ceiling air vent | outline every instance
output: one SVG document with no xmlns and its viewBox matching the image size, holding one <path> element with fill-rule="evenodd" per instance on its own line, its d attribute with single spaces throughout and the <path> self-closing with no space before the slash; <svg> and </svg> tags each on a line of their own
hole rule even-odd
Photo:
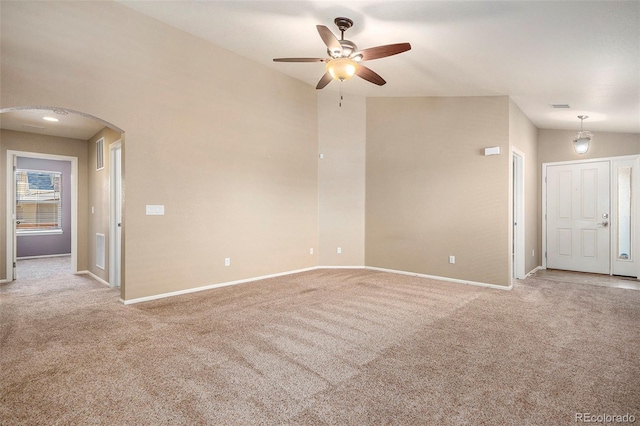
<svg viewBox="0 0 640 426">
<path fill-rule="evenodd" d="M 570 107 L 570 105 L 568 104 L 552 104 L 552 107 L 556 109 L 569 109 Z"/>
</svg>

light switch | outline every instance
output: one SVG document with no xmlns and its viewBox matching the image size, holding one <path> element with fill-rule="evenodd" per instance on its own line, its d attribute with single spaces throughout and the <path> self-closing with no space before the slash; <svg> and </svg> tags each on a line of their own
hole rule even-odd
<svg viewBox="0 0 640 426">
<path fill-rule="evenodd" d="M 146 215 L 164 215 L 164 205 L 146 205 Z"/>
</svg>

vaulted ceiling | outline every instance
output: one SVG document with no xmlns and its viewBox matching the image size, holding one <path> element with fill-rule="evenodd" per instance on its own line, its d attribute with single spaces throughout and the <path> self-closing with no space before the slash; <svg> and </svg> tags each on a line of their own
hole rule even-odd
<svg viewBox="0 0 640 426">
<path fill-rule="evenodd" d="M 344 35 L 361 49 L 390 43 L 410 42 L 413 50 L 396 56 L 367 62 L 367 66 L 388 80 L 382 88 L 357 78 L 343 84 L 344 93 L 365 96 L 480 96 L 509 95 L 538 128 L 557 129 L 579 129 L 578 115 L 589 115 L 585 124 L 590 130 L 640 133 L 640 2 L 634 1 L 255 1 L 137 1 L 122 0 L 122 4 L 314 86 L 325 71 L 323 63 L 274 63 L 272 59 L 278 57 L 326 57 L 326 48 L 316 30 L 316 25 L 323 24 L 339 35 L 333 20 L 340 15 L 350 18 L 356 23 Z M 333 82 L 323 90 L 339 90 L 339 82 Z M 553 104 L 569 104 L 569 109 L 553 109 Z"/>
<path fill-rule="evenodd" d="M 341 15 L 354 20 L 354 26 L 345 33 L 345 38 L 355 42 L 360 49 L 393 43 L 411 42 L 412 50 L 395 56 L 368 61 L 366 65 L 386 79 L 386 86 L 377 86 L 356 77 L 342 84 L 344 93 L 368 97 L 412 96 L 510 96 L 538 128 L 578 130 L 580 125 L 577 115 L 588 115 L 585 130 L 640 133 L 640 1 L 341 1 L 154 1 L 120 0 L 124 5 L 315 87 L 325 70 L 325 63 L 275 63 L 273 57 L 327 57 L 326 48 L 316 29 L 316 25 L 324 25 L 340 36 L 333 20 Z M 42 118 L 24 111 L 3 114 L 2 127 L 48 134 L 32 126 L 44 126 Z M 333 81 L 324 90 L 339 91 L 340 83 Z M 84 133 L 92 132 L 90 119 Z M 558 104 L 570 105 L 570 108 L 553 108 Z"/>
</svg>

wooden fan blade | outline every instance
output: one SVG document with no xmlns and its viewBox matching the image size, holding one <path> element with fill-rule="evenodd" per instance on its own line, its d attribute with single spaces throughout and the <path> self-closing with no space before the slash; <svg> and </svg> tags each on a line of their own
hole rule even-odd
<svg viewBox="0 0 640 426">
<path fill-rule="evenodd" d="M 324 58 L 274 58 L 273 61 L 276 62 L 325 62 L 329 60 L 325 58 Z"/>
<path fill-rule="evenodd" d="M 407 51 L 411 49 L 410 43 L 399 43 L 397 44 L 393 44 L 374 47 L 365 49 L 359 52 L 363 56 L 362 60 L 370 60 L 382 58 L 398 54 Z"/>
<path fill-rule="evenodd" d="M 379 75 L 370 69 L 363 65 L 359 64 L 356 71 L 356 75 L 370 82 L 380 86 L 386 84 L 386 81 Z"/>
<path fill-rule="evenodd" d="M 333 78 L 329 72 L 326 72 L 317 84 L 316 89 L 321 89 L 323 88 L 330 83 Z"/>
<path fill-rule="evenodd" d="M 341 45 L 339 41 L 331 31 L 326 26 L 320 25 L 316 25 L 317 29 L 323 41 L 330 51 L 336 53 L 336 57 L 342 55 L 343 50 Z"/>
</svg>

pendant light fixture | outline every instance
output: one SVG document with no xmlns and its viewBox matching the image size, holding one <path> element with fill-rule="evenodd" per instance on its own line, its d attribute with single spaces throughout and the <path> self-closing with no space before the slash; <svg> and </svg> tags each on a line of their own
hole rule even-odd
<svg viewBox="0 0 640 426">
<path fill-rule="evenodd" d="M 587 131 L 583 131 L 583 120 L 589 117 L 585 115 L 579 115 L 578 117 L 581 121 L 581 128 L 579 133 L 573 138 L 573 142 L 574 148 L 577 154 L 585 154 L 589 148 L 589 144 L 593 138 L 592 132 Z"/>
</svg>

